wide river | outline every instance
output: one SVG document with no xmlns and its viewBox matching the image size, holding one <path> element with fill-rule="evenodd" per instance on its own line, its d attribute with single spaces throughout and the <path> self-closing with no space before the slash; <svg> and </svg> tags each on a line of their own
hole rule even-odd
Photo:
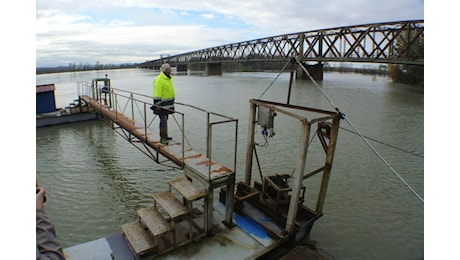
<svg viewBox="0 0 460 260">
<path fill-rule="evenodd" d="M 39 182 L 47 191 L 46 211 L 56 227 L 59 241 L 66 247 L 121 232 L 120 225 L 135 220 L 138 209 L 152 204 L 152 194 L 167 189 L 167 179 L 181 174 L 181 170 L 176 170 L 157 164 L 124 139 L 101 120 L 90 121 L 36 129 L 36 174 Z M 371 150 L 357 135 L 350 132 L 351 128 L 347 121 L 342 120 L 323 216 L 314 225 L 311 236 L 318 247 L 337 259 L 422 259 L 424 255 L 424 206 L 414 194 Z M 377 141 L 368 140 L 385 159 L 420 196 L 424 197 L 424 92 L 415 87 L 394 83 L 387 77 L 348 73 L 325 73 L 321 87 L 333 102 L 362 134 Z M 243 180 L 245 165 L 249 99 L 258 98 L 264 93 L 262 99 L 285 102 L 289 83 L 289 73 L 261 73 L 225 73 L 221 76 L 178 75 L 173 78 L 176 92 L 176 101 L 193 105 L 239 119 L 237 169 L 237 181 Z M 56 105 L 63 108 L 77 98 L 77 81 L 87 81 L 108 74 L 113 87 L 151 96 L 152 81 L 158 72 L 136 69 L 97 71 L 36 75 L 36 84 L 56 84 Z M 306 80 L 298 80 L 293 84 L 291 104 L 334 110 L 313 83 Z M 266 175 L 278 172 L 292 172 L 293 164 L 291 142 L 277 142 L 286 153 L 262 152 L 258 155 L 271 164 L 262 169 Z M 290 126 L 277 123 L 275 118 L 275 140 L 298 140 L 298 134 L 291 135 L 282 129 Z M 222 150 L 226 151 L 224 143 Z"/>
</svg>

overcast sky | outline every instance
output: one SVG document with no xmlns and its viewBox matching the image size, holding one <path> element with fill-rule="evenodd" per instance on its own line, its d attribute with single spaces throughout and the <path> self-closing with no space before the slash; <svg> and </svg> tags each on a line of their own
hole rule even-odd
<svg viewBox="0 0 460 260">
<path fill-rule="evenodd" d="M 159 58 L 161 54 L 172 55 L 230 43 L 289 33 L 334 27 L 370 23 L 418 19 L 424 19 L 424 0 L 328 0 L 316 1 L 300 0 L 266 1 L 236 0 L 206 0 L 202 1 L 184 0 L 167 1 L 161 0 L 81 0 L 77 1 L 67 0 L 36 0 L 36 67 L 66 66 L 70 63 L 81 64 L 102 64 L 137 63 Z"/>
</svg>

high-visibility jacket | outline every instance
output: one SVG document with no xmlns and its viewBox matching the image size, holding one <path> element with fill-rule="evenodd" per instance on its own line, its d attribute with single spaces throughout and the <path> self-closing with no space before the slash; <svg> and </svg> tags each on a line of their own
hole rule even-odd
<svg viewBox="0 0 460 260">
<path fill-rule="evenodd" d="M 161 106 L 169 109 L 174 111 L 174 106 L 175 94 L 174 89 L 171 78 L 167 76 L 164 72 L 160 72 L 160 74 L 154 79 L 153 84 L 153 100 L 155 105 Z M 165 110 L 160 110 L 164 113 L 169 114 L 173 113 L 173 111 Z M 155 114 L 159 114 L 158 110 L 154 109 Z"/>
</svg>

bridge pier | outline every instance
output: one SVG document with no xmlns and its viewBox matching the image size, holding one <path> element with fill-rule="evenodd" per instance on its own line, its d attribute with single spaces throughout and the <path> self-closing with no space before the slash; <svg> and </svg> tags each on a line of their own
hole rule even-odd
<svg viewBox="0 0 460 260">
<path fill-rule="evenodd" d="M 187 72 L 188 67 L 187 64 L 177 64 L 176 67 L 176 71 L 179 72 Z"/>
<path fill-rule="evenodd" d="M 323 65 L 321 62 L 317 62 L 319 63 L 313 65 L 309 65 L 305 63 L 302 63 L 309 72 L 313 79 L 316 80 L 323 80 Z M 308 79 L 308 77 L 301 67 L 298 67 L 296 73 L 296 79 Z"/>
<path fill-rule="evenodd" d="M 207 76 L 216 75 L 222 75 L 222 63 L 220 62 L 218 63 L 207 63 L 206 66 L 206 70 L 205 68 L 206 74 Z"/>
</svg>

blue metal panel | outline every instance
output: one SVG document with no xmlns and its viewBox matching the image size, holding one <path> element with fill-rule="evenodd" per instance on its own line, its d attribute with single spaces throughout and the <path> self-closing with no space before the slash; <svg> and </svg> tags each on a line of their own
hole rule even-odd
<svg viewBox="0 0 460 260">
<path fill-rule="evenodd" d="M 54 91 L 50 91 L 46 92 L 41 92 L 36 94 L 36 114 L 46 113 L 56 111 L 56 109 Z"/>
</svg>

